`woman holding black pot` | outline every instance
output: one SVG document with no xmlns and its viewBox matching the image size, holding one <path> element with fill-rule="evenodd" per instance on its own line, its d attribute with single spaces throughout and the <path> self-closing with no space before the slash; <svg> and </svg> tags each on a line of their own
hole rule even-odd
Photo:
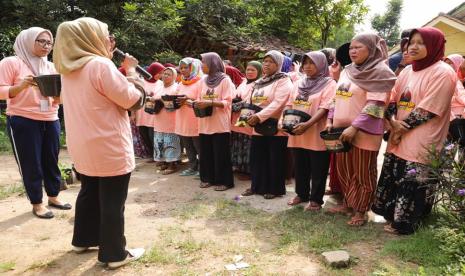
<svg viewBox="0 0 465 276">
<path fill-rule="evenodd" d="M 263 68 L 263 77 L 257 81 L 252 92 L 251 103 L 262 109 L 248 118 L 247 123 L 251 126 L 255 127 L 253 132 L 250 153 L 250 160 L 252 181 L 251 187 L 242 193 L 243 196 L 249 196 L 255 194 L 263 195 L 265 199 L 271 199 L 285 194 L 285 165 L 286 151 L 288 139 L 285 133 L 277 130 L 277 124 L 290 95 L 294 88 L 291 80 L 286 73 L 281 72 L 284 56 L 275 49 L 266 53 L 262 64 Z"/>
<path fill-rule="evenodd" d="M 197 113 L 205 113 L 207 116 L 199 118 L 200 154 L 200 188 L 207 188 L 211 186 L 215 186 L 215 191 L 224 191 L 233 187 L 234 183 L 232 171 L 230 149 L 230 128 L 232 95 L 234 94 L 235 87 L 231 80 L 225 73 L 225 68 L 222 60 L 218 54 L 213 52 L 201 54 L 202 60 L 202 70 L 207 76 L 201 83 L 201 88 L 198 100 L 193 103 L 194 109 L 198 109 Z M 208 108 L 213 111 L 208 115 Z"/>
<path fill-rule="evenodd" d="M 330 154 L 326 149 L 325 145 L 319 134 L 325 129 L 328 110 L 335 93 L 336 83 L 330 76 L 326 57 L 321 51 L 313 51 L 304 55 L 302 68 L 306 76 L 296 83 L 294 92 L 288 104 L 289 110 L 304 112 L 302 115 L 310 115 L 310 119 L 305 122 L 301 122 L 293 126 L 290 130 L 291 135 L 288 140 L 288 147 L 293 149 L 293 153 L 295 168 L 296 196 L 287 203 L 291 206 L 310 201 L 304 210 L 318 211 L 322 206 L 329 166 Z M 286 121 L 286 112 L 285 110 L 283 125 Z"/>
<path fill-rule="evenodd" d="M 63 203 L 57 198 L 60 190 L 61 175 L 58 165 L 60 125 L 58 117 L 58 104 L 53 98 L 43 96 L 32 79 L 33 76 L 52 74 L 56 72 L 53 64 L 47 61 L 47 57 L 53 47 L 53 37 L 50 31 L 39 27 L 33 27 L 22 31 L 16 38 L 14 45 L 15 56 L 4 58 L 0 63 L 0 99 L 7 99 L 7 129 L 15 156 L 20 170 L 27 195 L 33 207 L 32 213 L 39 218 L 53 218 L 54 214 L 42 204 L 42 182 L 48 197 L 48 205 L 60 209 L 71 209 L 71 204 Z"/>
<path fill-rule="evenodd" d="M 384 114 L 391 90 L 394 85 L 396 79 L 395 75 L 385 63 L 387 56 L 387 49 L 385 41 L 376 34 L 359 34 L 352 39 L 349 52 L 352 64 L 347 66 L 341 74 L 337 87 L 333 112 L 330 111 L 328 122 L 328 129 L 337 128 L 345 128 L 340 137 L 340 141 L 353 145 L 348 152 L 338 153 L 336 157 L 337 169 L 344 199 L 343 204 L 328 211 L 334 213 L 351 214 L 351 218 L 347 223 L 352 226 L 363 226 L 367 220 L 366 214 L 369 210 L 373 201 L 377 177 L 377 156 L 381 144 L 384 127 Z"/>
<path fill-rule="evenodd" d="M 56 44 L 54 48 L 53 59 L 58 72 L 62 73 L 62 97 L 65 108 L 65 121 L 67 129 L 67 144 L 70 155 L 78 172 L 81 176 L 81 188 L 77 197 L 72 244 L 76 253 L 85 252 L 90 247 L 99 247 L 98 260 L 112 269 L 119 267 L 140 257 L 144 252 L 143 248 L 126 250 L 126 240 L 124 234 L 124 213 L 130 177 L 135 167 L 134 154 L 129 119 L 127 110 L 135 111 L 143 106 L 145 98 L 142 79 L 136 74 L 135 69 L 138 63 L 135 58 L 127 54 L 122 64 L 128 77 L 122 75 L 111 60 L 114 41 L 108 31 L 107 25 L 93 18 L 80 18 L 76 20 L 64 22 L 58 26 Z"/>
</svg>

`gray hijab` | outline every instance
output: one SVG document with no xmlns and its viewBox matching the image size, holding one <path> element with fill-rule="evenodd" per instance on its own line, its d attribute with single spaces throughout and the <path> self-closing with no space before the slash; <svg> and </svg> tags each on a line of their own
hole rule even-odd
<svg viewBox="0 0 465 276">
<path fill-rule="evenodd" d="M 363 64 L 359 65 L 353 63 L 345 68 L 349 79 L 361 88 L 369 92 L 374 92 L 383 93 L 390 92 L 396 81 L 396 76 L 390 69 L 385 62 L 388 56 L 386 43 L 385 40 L 376 34 L 366 33 L 355 35 L 353 39 L 365 45 L 369 51 L 369 55 Z"/>
<path fill-rule="evenodd" d="M 201 54 L 202 62 L 206 63 L 209 69 L 209 72 L 207 77 L 205 81 L 208 87 L 213 88 L 219 85 L 222 80 L 228 76 L 225 73 L 225 67 L 223 62 L 221 58 L 217 53 L 213 52 L 209 52 L 207 53 Z"/>
<path fill-rule="evenodd" d="M 258 80 L 256 82 L 254 89 L 257 89 L 262 88 L 269 85 L 282 78 L 288 77 L 288 75 L 287 74 L 282 72 L 281 70 L 284 60 L 284 55 L 280 53 L 281 52 L 274 50 L 270 50 L 272 51 L 268 51 L 265 55 L 264 58 L 268 57 L 272 58 L 275 63 L 276 63 L 278 68 L 276 72 L 269 76 L 268 75 L 264 76 Z"/>
<path fill-rule="evenodd" d="M 329 74 L 328 63 L 325 54 L 319 51 L 311 51 L 313 52 L 306 53 L 304 57 L 304 62 L 307 57 L 314 63 L 316 67 L 318 72 L 316 76 L 312 77 L 306 76 L 300 83 L 298 87 L 299 97 L 307 100 L 310 95 L 320 92 L 322 88 L 326 86 L 332 79 Z"/>
</svg>

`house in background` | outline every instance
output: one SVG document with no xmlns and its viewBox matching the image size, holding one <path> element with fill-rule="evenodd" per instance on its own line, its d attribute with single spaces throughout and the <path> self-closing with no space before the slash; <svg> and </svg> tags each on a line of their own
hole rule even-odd
<svg viewBox="0 0 465 276">
<path fill-rule="evenodd" d="M 445 56 L 456 53 L 465 56 L 465 1 L 448 13 L 441 13 L 436 17 L 431 20 L 422 26 L 427 26 L 434 27 L 440 29 L 444 33 L 446 41 Z M 395 53 L 399 51 L 399 46 L 395 46 L 389 53 L 390 55 Z"/>
</svg>

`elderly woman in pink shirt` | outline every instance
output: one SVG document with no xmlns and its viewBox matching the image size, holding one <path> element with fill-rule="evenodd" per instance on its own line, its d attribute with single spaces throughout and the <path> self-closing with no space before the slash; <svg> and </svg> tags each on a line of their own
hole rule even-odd
<svg viewBox="0 0 465 276">
<path fill-rule="evenodd" d="M 275 49 L 266 53 L 263 63 L 263 77 L 257 81 L 252 92 L 250 103 L 260 107 L 260 111 L 249 117 L 247 123 L 251 126 L 255 127 L 252 137 L 250 153 L 250 161 L 252 181 L 251 187 L 242 193 L 243 196 L 250 196 L 254 194 L 258 194 L 263 195 L 265 199 L 272 199 L 278 196 L 282 196 L 286 193 L 285 184 L 285 163 L 288 138 L 282 131 L 276 131 L 277 123 L 290 96 L 294 89 L 291 79 L 286 73 L 281 72 L 284 56 Z M 257 132 L 257 127 L 260 128 L 269 124 L 274 131 L 266 133 L 263 135 Z"/>
<path fill-rule="evenodd" d="M 48 204 L 59 209 L 71 209 L 71 205 L 62 203 L 57 197 L 59 193 L 61 177 L 58 165 L 60 125 L 58 118 L 58 104 L 50 97 L 42 96 L 32 79 L 32 76 L 55 73 L 54 65 L 46 60 L 53 44 L 53 37 L 50 31 L 37 27 L 33 27 L 23 31 L 17 36 L 14 46 L 15 56 L 4 58 L 0 63 L 0 99 L 7 99 L 7 124 L 8 132 L 28 197 L 33 207 L 32 213 L 40 218 L 52 218 L 54 213 L 42 205 L 42 181 L 48 197 Z"/>
<path fill-rule="evenodd" d="M 98 260 L 112 268 L 117 268 L 143 255 L 144 249 L 125 250 L 126 240 L 124 234 L 124 212 L 130 176 L 135 167 L 134 156 L 129 119 L 127 110 L 134 110 L 142 106 L 145 98 L 142 79 L 135 74 L 136 59 L 127 54 L 122 66 L 127 72 L 127 78 L 121 74 L 111 60 L 114 43 L 109 34 L 107 25 L 92 18 L 82 18 L 60 24 L 57 31 L 57 39 L 53 55 L 56 68 L 62 75 L 62 97 L 65 108 L 65 121 L 67 129 L 67 145 L 76 169 L 81 175 L 81 189 L 77 197 L 73 239 L 72 243 L 76 252 L 82 252 L 91 247 L 99 247 Z"/>
</svg>

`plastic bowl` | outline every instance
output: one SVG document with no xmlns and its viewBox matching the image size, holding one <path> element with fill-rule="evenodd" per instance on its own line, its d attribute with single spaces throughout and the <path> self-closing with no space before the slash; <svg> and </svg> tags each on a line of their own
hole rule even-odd
<svg viewBox="0 0 465 276">
<path fill-rule="evenodd" d="M 51 74 L 49 75 L 42 75 L 34 77 L 33 78 L 33 79 L 37 84 L 42 95 L 48 97 L 56 97 L 60 96 L 61 90 L 61 75 L 59 74 Z"/>
<path fill-rule="evenodd" d="M 287 132 L 292 135 L 295 135 L 292 131 L 296 125 L 300 123 L 307 122 L 311 117 L 308 113 L 298 110 L 293 109 L 289 109 L 284 111 L 283 116 L 282 128 Z"/>
<path fill-rule="evenodd" d="M 332 131 L 328 133 L 327 129 L 321 132 L 320 131 L 320 136 L 324 141 L 326 147 L 328 151 L 333 152 L 346 152 L 350 150 L 352 146 L 348 143 L 339 141 L 339 138 L 345 128 L 336 128 L 331 130 Z"/>
</svg>

